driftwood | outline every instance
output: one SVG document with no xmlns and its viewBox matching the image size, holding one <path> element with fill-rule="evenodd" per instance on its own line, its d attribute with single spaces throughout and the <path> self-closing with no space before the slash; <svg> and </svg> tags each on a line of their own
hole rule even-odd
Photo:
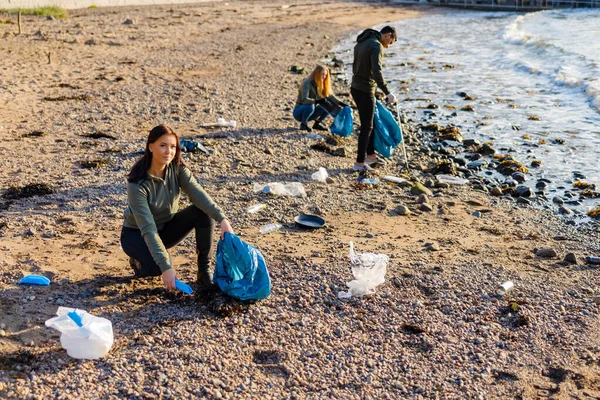
<svg viewBox="0 0 600 400">
<path fill-rule="evenodd" d="M 18 33 L 19 35 L 22 34 L 21 16 L 21 11 L 19 11 L 18 14 Z"/>
</svg>

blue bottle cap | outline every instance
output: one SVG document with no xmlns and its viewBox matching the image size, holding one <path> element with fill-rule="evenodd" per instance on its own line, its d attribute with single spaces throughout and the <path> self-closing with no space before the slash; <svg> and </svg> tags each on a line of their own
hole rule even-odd
<svg viewBox="0 0 600 400">
<path fill-rule="evenodd" d="M 187 294 L 192 294 L 193 292 L 192 288 L 189 285 L 178 280 L 175 280 L 175 284 L 176 288 L 183 292 Z"/>
</svg>

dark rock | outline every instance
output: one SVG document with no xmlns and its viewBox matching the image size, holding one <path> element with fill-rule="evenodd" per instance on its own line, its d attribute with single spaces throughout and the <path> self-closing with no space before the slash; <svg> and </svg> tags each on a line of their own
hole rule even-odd
<svg viewBox="0 0 600 400">
<path fill-rule="evenodd" d="M 433 211 L 433 207 L 432 205 L 427 203 L 424 203 L 420 205 L 419 210 L 426 212 L 430 212 Z"/>
<path fill-rule="evenodd" d="M 126 19 L 123 23 L 123 25 L 133 25 L 135 24 L 133 20 L 131 19 Z"/>
<path fill-rule="evenodd" d="M 541 166 L 542 165 L 542 161 L 538 160 L 532 160 L 530 165 L 532 166 L 530 167 L 536 168 Z"/>
<path fill-rule="evenodd" d="M 465 139 L 463 142 L 463 144 L 465 147 L 472 146 L 480 146 L 480 142 L 475 139 Z"/>
<path fill-rule="evenodd" d="M 571 210 L 570 209 L 566 207 L 561 205 L 558 210 L 559 214 L 563 215 L 567 215 L 571 214 Z"/>
<path fill-rule="evenodd" d="M 340 147 L 336 149 L 335 149 L 333 153 L 334 156 L 343 157 L 347 157 L 348 153 L 346 148 L 344 147 Z"/>
<path fill-rule="evenodd" d="M 512 173 L 511 176 L 514 180 L 520 183 L 521 183 L 525 182 L 526 178 L 525 174 L 521 173 L 523 172 L 516 172 Z"/>
<path fill-rule="evenodd" d="M 484 144 L 480 146 L 477 150 L 477 152 L 486 155 L 492 155 L 496 153 L 496 150 L 492 147 L 490 143 L 484 143 Z"/>
<path fill-rule="evenodd" d="M 543 181 L 540 181 L 536 182 L 536 188 L 543 190 L 544 189 L 547 187 L 547 183 Z"/>
<path fill-rule="evenodd" d="M 477 218 L 481 218 L 482 215 L 480 211 L 476 211 L 472 213 L 473 216 Z"/>
<path fill-rule="evenodd" d="M 537 257 L 544 258 L 557 258 L 558 254 L 555 249 L 551 248 L 543 248 L 541 249 L 536 249 L 535 254 Z"/>
<path fill-rule="evenodd" d="M 564 261 L 569 263 L 572 264 L 577 264 L 577 259 L 575 254 L 573 253 L 569 253 L 564 257 Z"/>
<path fill-rule="evenodd" d="M 477 161 L 472 161 L 467 164 L 467 168 L 474 170 L 478 170 L 482 168 L 487 165 L 486 161 L 482 160 L 475 160 Z"/>
<path fill-rule="evenodd" d="M 425 194 L 420 194 L 418 197 L 417 202 L 418 204 L 429 203 L 429 199 L 427 195 Z"/>
<path fill-rule="evenodd" d="M 563 205 L 564 204 L 564 200 L 559 196 L 555 196 L 554 198 L 553 196 L 552 202 L 559 205 Z"/>
<path fill-rule="evenodd" d="M 395 213 L 399 215 L 410 215 L 411 213 L 407 206 L 402 205 L 398 205 L 394 210 Z"/>
<path fill-rule="evenodd" d="M 490 191 L 491 194 L 495 196 L 502 196 L 503 193 L 501 188 L 497 186 L 493 186 Z"/>
<path fill-rule="evenodd" d="M 518 197 L 516 201 L 519 204 L 530 205 L 531 203 L 531 201 L 524 197 Z"/>
<path fill-rule="evenodd" d="M 515 191 L 519 196 L 524 197 L 530 197 L 534 196 L 532 189 L 524 185 L 518 185 L 515 189 Z"/>
</svg>

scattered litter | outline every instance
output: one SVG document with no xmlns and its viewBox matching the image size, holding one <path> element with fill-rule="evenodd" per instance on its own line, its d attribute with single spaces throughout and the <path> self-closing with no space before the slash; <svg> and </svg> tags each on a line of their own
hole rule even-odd
<svg viewBox="0 0 600 400">
<path fill-rule="evenodd" d="M 311 178 L 314 180 L 324 183 L 326 183 L 328 175 L 328 173 L 326 169 L 322 167 L 320 167 L 318 171 L 312 174 Z"/>
<path fill-rule="evenodd" d="M 380 182 L 378 178 L 374 177 L 370 178 L 362 178 L 357 181 L 361 184 L 370 185 L 377 186 Z"/>
<path fill-rule="evenodd" d="M 205 147 L 205 146 L 198 142 L 193 140 L 182 140 L 181 139 L 180 144 L 181 149 L 185 152 L 193 152 L 197 150 L 199 150 L 207 154 L 211 154 L 212 152 Z"/>
<path fill-rule="evenodd" d="M 48 286 L 50 284 L 50 280 L 47 277 L 38 275 L 27 275 L 20 280 L 19 284 L 38 285 L 44 286 Z"/>
<path fill-rule="evenodd" d="M 397 184 L 401 184 L 408 181 L 406 179 L 394 176 L 385 176 L 381 178 L 383 179 L 382 180 L 393 183 Z"/>
<path fill-rule="evenodd" d="M 254 214 L 260 211 L 261 210 L 266 208 L 266 204 L 260 203 L 258 203 L 248 207 L 247 212 L 249 214 Z"/>
<path fill-rule="evenodd" d="M 323 139 L 323 136 L 318 134 L 313 133 L 309 133 L 303 136 L 306 138 L 312 139 L 316 139 L 320 140 Z"/>
<path fill-rule="evenodd" d="M 589 256 L 587 257 L 586 258 L 586 263 L 592 265 L 600 265 L 600 257 L 597 257 Z"/>
<path fill-rule="evenodd" d="M 304 188 L 302 184 L 298 182 L 285 183 L 275 182 L 264 184 L 254 184 L 254 193 L 262 192 L 266 194 L 277 195 L 284 195 L 296 197 L 306 197 L 306 193 Z"/>
<path fill-rule="evenodd" d="M 192 294 L 193 292 L 192 288 L 187 284 L 179 280 L 175 280 L 175 285 L 177 289 L 185 293 L 186 294 Z"/>
<path fill-rule="evenodd" d="M 270 223 L 272 224 L 267 224 L 260 227 L 260 230 L 259 230 L 261 234 L 268 234 L 276 231 L 280 229 L 281 229 L 282 225 L 278 223 Z"/>
<path fill-rule="evenodd" d="M 319 216 L 307 214 L 301 214 L 296 216 L 294 220 L 299 225 L 306 228 L 319 228 L 325 226 L 325 220 Z"/>
<path fill-rule="evenodd" d="M 66 350 L 68 355 L 74 358 L 81 359 L 97 359 L 102 357 L 108 353 L 114 342 L 112 323 L 107 319 L 94 316 L 82 310 L 64 307 L 59 307 L 57 311 L 57 316 L 46 321 L 45 325 L 61 332 L 60 342 L 62 347 Z"/>
<path fill-rule="evenodd" d="M 236 128 L 237 124 L 238 123 L 234 120 L 227 121 L 223 118 L 218 118 L 217 123 L 217 125 L 224 127 L 227 127 Z"/>
<path fill-rule="evenodd" d="M 436 175 L 437 180 L 441 183 L 445 183 L 457 185 L 461 185 L 469 183 L 468 179 L 459 178 L 451 175 L 447 175 L 441 174 L 440 175 Z"/>
<path fill-rule="evenodd" d="M 514 287 L 514 283 L 511 281 L 507 281 L 498 286 L 498 287 L 496 292 L 498 296 L 502 297 L 503 296 L 510 290 Z"/>
<path fill-rule="evenodd" d="M 339 291 L 338 298 L 350 298 L 354 296 L 360 296 L 375 293 L 375 287 L 385 282 L 385 275 L 389 258 L 386 254 L 366 253 L 355 253 L 353 242 L 350 242 L 349 258 L 352 264 L 352 272 L 355 279 L 345 284 L 350 288 L 348 292 Z"/>
</svg>

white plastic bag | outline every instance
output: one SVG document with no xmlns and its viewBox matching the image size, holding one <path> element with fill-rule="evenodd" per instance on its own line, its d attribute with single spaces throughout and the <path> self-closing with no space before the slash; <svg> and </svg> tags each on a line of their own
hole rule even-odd
<svg viewBox="0 0 600 400">
<path fill-rule="evenodd" d="M 296 197 L 306 197 L 306 193 L 304 188 L 302 184 L 298 182 L 285 183 L 277 182 L 272 182 L 265 184 L 254 184 L 254 192 L 262 192 L 267 193 L 273 195 L 284 195 Z"/>
<path fill-rule="evenodd" d="M 366 253 L 355 253 L 353 242 L 350 242 L 349 258 L 353 265 L 352 270 L 355 280 L 348 282 L 349 292 L 340 291 L 337 298 L 350 298 L 354 296 L 361 296 L 367 294 L 371 294 L 375 292 L 375 287 L 385 282 L 385 275 L 389 258 L 386 254 Z"/>
<path fill-rule="evenodd" d="M 312 174 L 311 178 L 314 180 L 324 183 L 327 181 L 328 173 L 326 169 L 322 167 L 320 167 L 318 171 Z"/>
<path fill-rule="evenodd" d="M 97 359 L 103 357 L 111 348 L 114 340 L 111 322 L 104 318 L 94 316 L 82 310 L 64 307 L 59 307 L 57 311 L 57 316 L 46 321 L 45 325 L 61 332 L 60 342 L 62 347 L 66 350 L 68 355 L 74 358 L 81 359 Z"/>
</svg>

